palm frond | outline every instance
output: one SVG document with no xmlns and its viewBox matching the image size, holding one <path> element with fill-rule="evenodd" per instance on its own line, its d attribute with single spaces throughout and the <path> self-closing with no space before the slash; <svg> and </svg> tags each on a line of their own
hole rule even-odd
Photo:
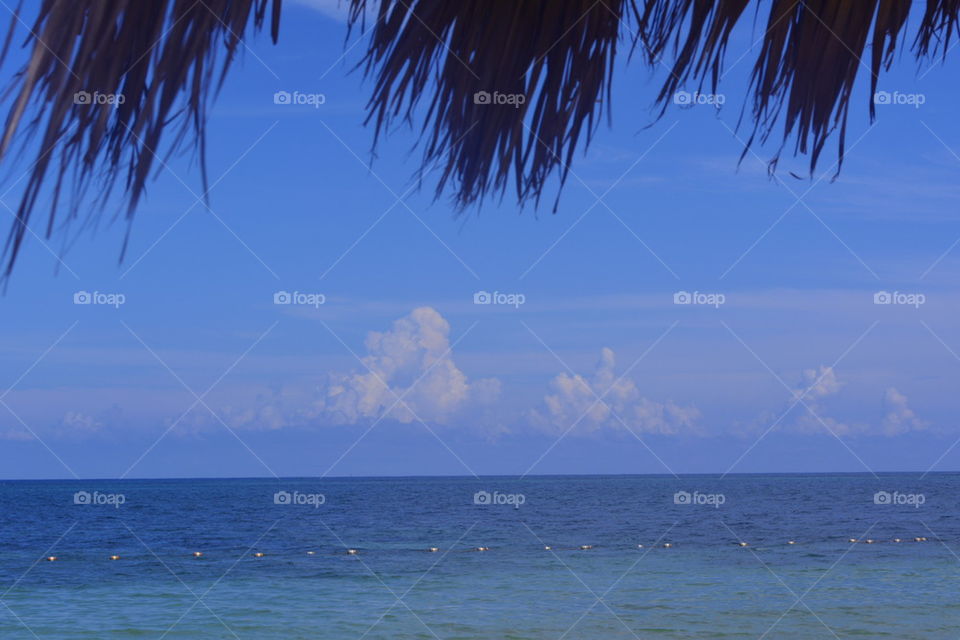
<svg viewBox="0 0 960 640">
<path fill-rule="evenodd" d="M 718 92 L 734 27 L 750 16 L 760 16 L 761 29 L 745 110 L 750 130 L 744 155 L 752 144 L 779 137 L 781 148 L 793 139 L 794 153 L 808 155 L 812 173 L 831 135 L 837 134 L 837 172 L 843 160 L 852 89 L 859 74 L 869 74 L 872 98 L 880 74 L 891 66 L 895 51 L 902 46 L 912 0 L 543 0 L 460 0 L 450 3 L 427 0 L 352 0 L 353 24 L 365 21 L 367 4 L 378 7 L 364 68 L 375 80 L 368 110 L 379 139 L 397 119 L 413 123 L 419 118 L 424 141 L 424 168 L 437 162 L 442 168 L 437 188 L 438 195 L 452 180 L 455 202 L 464 206 L 513 184 L 518 200 L 538 199 L 550 174 L 559 176 L 561 188 L 578 145 L 588 141 L 599 116 L 601 98 L 609 94 L 613 60 L 619 37 L 628 38 L 655 71 L 666 66 L 669 72 L 654 101 L 661 116 L 671 104 L 674 94 L 689 83 Z M 911 47 L 917 59 L 945 53 L 958 26 L 960 0 L 927 0 Z M 495 90 L 525 94 L 527 103 L 520 109 L 473 104 L 473 92 Z M 779 149 L 770 162 L 773 171 L 780 154 Z M 872 101 L 867 104 L 871 119 L 875 115 Z"/>
<path fill-rule="evenodd" d="M 617 47 L 625 42 L 655 69 L 670 71 L 653 100 L 661 116 L 678 90 L 689 84 L 719 92 L 734 28 L 748 19 L 757 21 L 758 38 L 740 125 L 748 129 L 747 146 L 779 139 L 770 170 L 791 140 L 794 154 L 808 155 L 812 173 L 832 135 L 837 139 L 837 172 L 843 160 L 852 93 L 857 79 L 868 73 L 872 95 L 898 51 L 907 48 L 918 60 L 946 54 L 959 27 L 960 0 L 927 0 L 916 8 L 912 0 L 426 0 L 350 0 L 351 28 L 371 26 L 363 67 L 373 83 L 367 118 L 374 130 L 374 146 L 399 123 L 419 129 L 424 167 L 440 166 L 436 195 L 449 191 L 460 208 L 512 190 L 519 203 L 538 202 L 552 176 L 563 186 L 577 150 L 586 148 L 609 101 Z M 0 143 L 0 158 L 10 158 L 16 141 L 35 156 L 6 246 L 6 271 L 9 275 L 41 194 L 52 201 L 46 231 L 48 237 L 58 220 L 78 217 L 75 204 L 67 214 L 58 214 L 62 191 L 72 177 L 72 204 L 93 184 L 104 199 L 119 182 L 126 196 L 126 218 L 131 219 L 160 153 L 194 145 L 204 166 L 203 135 L 207 101 L 222 81 L 247 29 L 261 29 L 269 11 L 272 34 L 276 41 L 281 0 L 43 0 L 26 43 L 30 55 L 6 95 L 11 104 Z M 79 103 L 73 98 L 80 92 L 125 96 L 122 104 Z M 913 35 L 907 33 L 908 18 L 919 20 Z"/>
<path fill-rule="evenodd" d="M 597 0 L 570 0 L 486 1 L 384 0 L 379 4 L 366 58 L 366 70 L 376 76 L 368 111 L 378 139 L 396 119 L 414 121 L 419 103 L 427 102 L 421 129 L 424 146 L 424 167 L 439 161 L 442 169 L 436 190 L 439 195 L 452 180 L 457 204 L 464 205 L 480 200 L 486 193 L 504 190 L 512 181 L 518 200 L 539 199 L 548 175 L 558 167 L 563 180 L 581 136 L 588 140 L 596 124 L 598 103 L 609 91 L 624 2 L 615 0 L 601 7 Z M 355 21 L 366 15 L 366 0 L 353 0 L 352 15 Z"/>
<path fill-rule="evenodd" d="M 828 138 L 838 129 L 838 170 L 843 158 L 851 93 L 858 73 L 869 73 L 872 98 L 880 73 L 890 66 L 910 10 L 910 0 L 772 0 L 750 80 L 752 128 L 747 147 L 757 138 L 764 143 L 780 126 L 782 143 L 795 139 L 795 153 L 809 154 L 811 173 L 815 168 Z M 690 0 L 670 3 L 648 0 L 637 20 L 645 52 L 651 65 L 671 54 L 675 58 L 668 77 L 657 98 L 662 113 L 674 93 L 687 81 L 708 82 L 713 92 L 718 92 L 728 40 L 732 29 L 745 13 L 750 0 L 721 0 L 712 4 Z M 932 28 L 932 21 L 924 20 L 929 33 L 920 41 L 929 44 L 944 28 Z M 872 118 L 874 106 L 872 100 L 868 106 Z M 770 163 L 775 169 L 778 153 Z"/>
<path fill-rule="evenodd" d="M 130 220 L 156 164 L 187 141 L 198 145 L 201 167 L 205 167 L 204 127 L 209 94 L 222 82 L 249 23 L 259 28 L 272 1 L 272 35 L 277 38 L 281 0 L 43 0 L 25 45 L 30 48 L 28 60 L 17 74 L 7 95 L 12 99 L 0 143 L 0 158 L 8 159 L 17 145 L 25 152 L 37 149 L 5 248 L 5 273 L 9 276 L 43 187 L 50 183 L 51 205 L 45 235 L 52 234 L 67 177 L 73 177 L 72 211 L 66 217 L 76 217 L 80 196 L 94 182 L 102 202 L 120 181 L 127 200 L 126 216 Z M 19 9 L 10 29 L 19 21 Z"/>
</svg>

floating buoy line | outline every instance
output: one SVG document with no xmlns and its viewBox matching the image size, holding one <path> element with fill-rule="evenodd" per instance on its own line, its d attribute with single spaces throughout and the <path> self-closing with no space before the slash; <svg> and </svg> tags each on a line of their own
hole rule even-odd
<svg viewBox="0 0 960 640">
<path fill-rule="evenodd" d="M 932 538 L 922 536 L 910 538 L 894 538 L 887 540 L 868 538 L 847 538 L 846 542 L 852 544 L 866 544 L 871 545 L 887 543 L 919 543 L 926 542 Z M 429 553 L 448 552 L 487 552 L 493 549 L 487 546 L 478 546 L 465 549 L 452 549 L 444 550 L 439 547 L 428 547 L 422 550 Z M 571 547 L 556 547 L 545 544 L 542 549 L 549 552 L 560 551 L 588 551 L 598 548 L 593 544 L 584 544 Z M 675 547 L 675 542 L 664 542 L 649 546 L 638 543 L 635 548 L 641 550 L 657 548 L 668 549 Z M 333 553 L 337 555 L 357 556 L 361 554 L 360 550 L 355 548 L 348 548 Z M 748 541 L 733 541 L 734 545 L 740 548 L 754 547 Z M 256 558 L 264 558 L 267 554 L 261 551 L 250 551 L 247 555 Z M 60 556 L 50 555 L 41 559 L 50 562 L 60 561 Z M 803 543 L 792 539 L 781 543 L 787 546 L 796 546 Z M 205 557 L 205 552 L 195 551 L 189 555 L 197 559 Z M 107 555 L 109 561 L 118 561 L 123 558 L 119 554 Z M 308 550 L 304 553 L 309 556 L 314 556 L 319 553 L 315 550 Z M 759 548 L 772 548 L 779 544 L 761 544 Z M 941 541 L 939 537 L 932 540 Z"/>
</svg>

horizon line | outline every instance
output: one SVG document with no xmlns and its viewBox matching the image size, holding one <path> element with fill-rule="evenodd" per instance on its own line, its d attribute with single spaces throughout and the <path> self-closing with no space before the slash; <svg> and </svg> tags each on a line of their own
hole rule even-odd
<svg viewBox="0 0 960 640">
<path fill-rule="evenodd" d="M 716 477 L 721 480 L 726 476 L 819 476 L 842 475 L 850 476 L 899 475 L 918 474 L 922 476 L 959 474 L 960 470 L 925 471 L 921 470 L 899 471 L 889 471 L 881 470 L 876 472 L 866 471 L 800 471 L 778 472 L 690 472 L 674 474 L 668 473 L 568 473 L 518 474 L 497 474 L 471 475 L 467 474 L 354 475 L 306 476 L 301 475 L 281 476 L 185 476 L 118 478 L 0 478 L 0 483 L 13 482 L 130 482 L 157 481 L 206 481 L 229 480 L 274 480 L 278 482 L 286 480 L 363 480 L 418 479 L 457 479 L 478 480 L 486 478 L 494 478 L 523 480 L 527 478 L 623 478 L 636 477 L 653 478 Z"/>
</svg>

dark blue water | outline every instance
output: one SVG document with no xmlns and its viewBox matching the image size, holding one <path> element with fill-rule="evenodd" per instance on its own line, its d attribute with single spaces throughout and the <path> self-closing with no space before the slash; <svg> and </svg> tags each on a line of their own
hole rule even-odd
<svg viewBox="0 0 960 640">
<path fill-rule="evenodd" d="M 0 638 L 461 638 L 955 638 L 960 636 L 960 508 L 960 474 L 900 475 L 827 475 L 636 477 L 459 478 L 2 482 L 0 489 Z M 504 504 L 475 504 L 477 491 L 485 491 Z"/>
</svg>

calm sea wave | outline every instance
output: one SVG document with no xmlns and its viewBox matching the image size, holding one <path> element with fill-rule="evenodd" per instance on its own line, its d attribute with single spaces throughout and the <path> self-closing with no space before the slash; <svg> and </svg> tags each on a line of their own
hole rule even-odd
<svg viewBox="0 0 960 640">
<path fill-rule="evenodd" d="M 957 638 L 960 628 L 960 474 L 846 475 L 643 476 L 283 479 L 84 481 L 8 481 L 0 483 L 0 638 L 344 638 L 488 638 Z"/>
</svg>

